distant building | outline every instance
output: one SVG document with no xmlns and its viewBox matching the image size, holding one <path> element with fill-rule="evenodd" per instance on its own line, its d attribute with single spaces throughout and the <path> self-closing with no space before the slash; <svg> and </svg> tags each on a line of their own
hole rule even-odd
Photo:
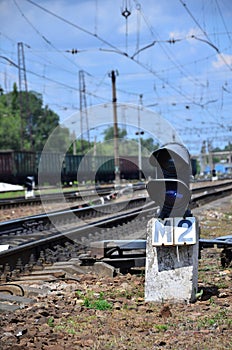
<svg viewBox="0 0 232 350">
<path fill-rule="evenodd" d="M 214 163 L 214 168 L 216 171 L 216 172 L 218 175 L 223 174 L 232 174 L 232 163 L 216 163 L 215 165 Z M 209 165 L 207 165 L 204 170 L 204 174 L 211 174 L 211 170 Z"/>
</svg>

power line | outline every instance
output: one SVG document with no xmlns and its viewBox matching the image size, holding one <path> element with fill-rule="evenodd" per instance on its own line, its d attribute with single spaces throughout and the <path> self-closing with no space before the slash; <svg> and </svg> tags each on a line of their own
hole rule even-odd
<svg viewBox="0 0 232 350">
<path fill-rule="evenodd" d="M 201 82 L 203 81 L 199 80 L 200 84 L 197 83 L 197 80 L 192 76 L 191 75 L 189 81 L 193 80 L 194 86 L 198 84 L 199 85 L 202 84 L 203 90 L 196 89 L 195 93 L 191 96 L 189 92 L 187 93 L 186 94 L 187 89 L 184 84 L 184 90 L 182 85 L 179 86 L 176 82 L 177 82 L 177 79 L 174 79 L 174 76 L 170 74 L 165 77 L 164 73 L 167 72 L 168 74 L 168 68 L 164 67 L 164 69 L 158 71 L 153 69 L 151 65 L 150 67 L 147 63 L 141 62 L 141 59 L 138 58 L 139 53 L 137 53 L 137 55 L 131 61 L 136 62 L 134 63 L 138 64 L 137 61 L 140 63 L 144 64 L 144 68 L 147 72 L 153 76 L 158 78 L 158 83 L 159 85 L 159 81 L 168 88 L 172 88 L 171 87 L 170 85 L 174 86 L 177 90 L 172 90 L 176 93 L 182 97 L 182 100 L 186 100 L 189 105 L 193 102 L 197 102 L 197 107 L 200 107 L 200 112 L 206 112 L 207 107 L 210 111 L 210 106 L 206 104 L 206 102 L 213 99 L 214 94 L 216 94 L 215 86 L 207 86 L 207 80 L 205 84 Z M 180 69 L 187 66 L 187 64 L 182 64 L 178 63 L 179 65 L 179 69 L 174 65 L 173 69 L 177 68 L 178 70 L 178 71 L 173 73 L 177 73 L 176 74 L 179 72 L 182 74 L 181 78 L 185 77 L 187 79 L 188 75 L 184 69 Z M 157 40 L 156 43 L 158 43 L 162 48 L 162 44 L 163 45 L 165 49 L 170 45 L 165 44 L 168 44 L 168 40 L 164 41 L 161 40 Z M 132 58 L 126 56 L 124 52 L 116 47 L 115 52 L 122 55 L 127 59 L 131 59 Z M 139 41 L 139 43 L 137 46 L 135 51 L 141 50 L 145 51 L 145 44 L 143 48 Z M 97 39 L 98 39 L 96 35 L 97 29 L 96 27 L 94 34 L 92 32 L 92 36 Z M 98 87 L 102 86 L 104 81 L 104 76 L 103 79 L 97 86 Z M 201 62 L 201 59 L 197 60 L 196 60 L 191 64 L 198 64 L 198 62 Z M 216 114 L 214 110 L 214 114 L 210 116 L 214 119 Z M 186 40 L 190 37 L 185 37 L 187 38 L 181 38 L 181 41 Z M 214 105 L 218 105 L 217 106 L 218 109 L 219 101 L 217 104 L 215 101 Z M 41 76 L 46 79 L 45 73 L 44 75 L 39 75 Z M 196 37 L 202 39 L 201 35 L 199 35 Z M 214 53 L 216 56 L 217 52 L 214 48 Z M 214 55 L 212 55 L 205 58 L 206 59 L 213 56 Z M 121 92 L 126 93 L 128 92 L 121 90 Z M 177 60 L 173 60 L 174 61 L 177 65 Z M 167 57 L 171 56 L 169 52 L 168 56 L 166 55 Z M 149 69 L 153 70 L 152 74 Z M 202 110 L 202 106 L 204 106 L 204 110 Z M 167 89 L 168 93 L 171 91 Z M 209 100 L 206 99 L 210 96 Z M 170 76 L 172 80 L 170 82 Z M 169 97 L 166 93 L 167 98 Z M 203 41 L 204 39 L 206 37 L 203 37 Z M 223 106 L 225 108 L 224 103 Z M 56 52 L 60 53 L 59 51 Z M 161 96 L 163 93 L 162 91 Z M 165 91 L 164 88 L 163 91 Z M 47 37 L 46 38 L 48 41 Z M 162 87 L 161 85 L 159 86 Z M 179 93 L 181 92 L 182 94 Z M 166 101 L 165 104 L 166 106 Z"/>
<path fill-rule="evenodd" d="M 218 10 L 218 12 L 222 20 L 222 22 L 224 26 L 229 39 L 232 44 L 232 38 L 228 29 L 225 21 L 223 16 L 219 5 L 217 0 L 215 0 L 216 5 Z"/>
<path fill-rule="evenodd" d="M 35 6 L 36 6 L 46 12 L 53 16 L 78 29 L 89 35 L 94 37 L 101 41 L 103 43 L 111 47 L 113 53 L 114 52 L 123 55 L 128 58 L 133 60 L 136 63 L 155 76 L 160 80 L 162 81 L 179 94 L 183 96 L 190 101 L 193 100 L 189 97 L 179 89 L 174 86 L 164 79 L 156 72 L 149 67 L 138 60 L 135 60 L 133 56 L 131 57 L 126 53 L 120 50 L 109 42 L 97 35 L 75 24 L 52 12 L 37 4 L 36 4 L 31 0 L 25 0 L 27 1 Z M 201 106 L 200 104 L 194 101 L 192 102 L 196 104 Z M 109 51 L 111 50 L 107 50 L 99 49 L 102 51 Z M 204 34 L 204 31 L 201 27 L 201 29 Z"/>
<path fill-rule="evenodd" d="M 77 25 L 66 19 L 41 6 L 41 5 L 37 4 L 31 0 L 25 0 L 28 2 L 44 11 L 49 14 L 81 31 L 95 38 L 104 44 L 105 44 L 111 48 L 111 50 L 100 49 L 100 51 L 106 51 L 110 52 L 110 51 L 124 56 L 128 58 L 133 61 L 144 69 L 151 73 L 151 74 L 155 76 L 166 84 L 170 86 L 174 91 L 183 96 L 191 102 L 191 98 L 184 94 L 184 93 L 157 74 L 157 72 L 156 72 L 146 65 L 138 60 L 134 59 L 134 58 L 129 56 L 126 52 L 124 52 L 117 47 L 112 44 L 98 35 L 91 32 L 78 25 Z"/>
<path fill-rule="evenodd" d="M 119 53 L 125 55 L 125 52 L 124 52 L 120 50 L 112 44 L 98 35 L 99 34 L 95 34 L 84 28 L 78 25 L 77 25 L 70 21 L 64 18 L 45 8 L 31 0 L 26 0 L 26 1 L 39 8 L 45 12 L 53 16 L 71 26 L 85 33 L 86 34 L 95 38 L 104 44 L 105 44 L 115 50 Z"/>
<path fill-rule="evenodd" d="M 62 54 L 62 51 L 58 50 L 52 43 L 52 42 L 45 37 L 32 23 L 22 11 L 18 4 L 17 4 L 16 0 L 13 0 L 18 10 L 22 16 L 27 22 L 41 38 L 50 46 L 57 52 Z M 63 55 L 65 58 L 66 59 L 73 64 L 78 68 L 80 69 L 80 66 L 76 64 L 76 63 L 69 59 L 64 55 Z M 83 51 L 84 50 L 78 51 L 80 50 L 72 50 L 74 54 L 75 53 L 79 53 Z M 84 71 L 86 74 L 87 72 L 82 69 L 80 70 Z M 70 52 L 70 50 L 66 50 L 66 52 Z M 94 96 L 94 94 L 92 94 L 88 93 L 92 96 Z M 40 6 L 39 6 L 40 8 L 42 7 Z M 49 11 L 48 11 L 49 13 L 51 12 Z M 103 100 L 105 100 L 104 97 Z M 28 1 L 31 2 L 33 1 Z M 54 13 L 53 15 L 55 15 Z M 123 91 L 122 89 L 121 91 Z M 132 94 L 131 92 L 130 94 Z M 96 5 L 97 7 L 97 4 Z M 47 13 L 47 10 L 46 11 Z M 96 34 L 95 35 L 96 37 Z"/>
<path fill-rule="evenodd" d="M 218 53 L 225 64 L 231 71 L 232 69 L 225 59 L 223 55 L 214 43 L 212 42 L 207 33 L 201 26 L 197 20 L 195 18 L 191 12 L 188 8 L 187 5 L 182 1 L 184 0 L 179 0 L 183 6 L 186 10 L 187 12 L 194 22 L 202 32 L 205 36 L 208 39 L 206 40 L 200 39 L 194 36 L 193 36 L 194 38 L 203 42 L 209 45 L 215 49 L 217 53 Z"/>
<path fill-rule="evenodd" d="M 62 54 L 65 59 L 72 63 L 73 64 L 78 68 L 80 69 L 80 66 L 76 64 L 73 60 L 69 59 L 67 56 L 63 55 L 62 52 L 57 49 L 52 43 L 52 42 L 45 37 L 32 23 L 22 11 L 17 2 L 15 1 L 17 0 L 13 0 L 15 5 L 22 16 L 33 29 L 46 43 L 58 52 Z"/>
<path fill-rule="evenodd" d="M 56 84 L 74 91 L 79 92 L 79 89 L 75 87 L 62 82 L 56 80 L 32 71 L 33 70 L 27 69 L 27 73 L 29 73 L 35 76 L 46 80 L 52 82 Z M 87 94 L 94 97 L 102 100 L 106 102 L 109 102 L 110 100 L 104 97 L 99 96 L 93 93 L 86 91 L 86 95 Z M 19 66 L 14 62 L 6 57 L 2 56 L 0 56 L 0 58 L 2 58 L 6 60 L 11 64 L 17 68 L 19 68 Z"/>
</svg>

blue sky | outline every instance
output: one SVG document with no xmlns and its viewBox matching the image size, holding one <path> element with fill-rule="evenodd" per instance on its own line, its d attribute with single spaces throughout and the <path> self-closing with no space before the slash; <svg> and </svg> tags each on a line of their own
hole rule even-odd
<svg viewBox="0 0 232 350">
<path fill-rule="evenodd" d="M 121 0 L 117 1 L 105 0 L 0 0 L 0 84 L 6 92 L 11 91 L 14 82 L 18 82 L 18 69 L 10 61 L 18 64 L 18 43 L 22 41 L 24 50 L 28 89 L 42 93 L 44 102 L 64 120 L 79 109 L 79 71 L 84 71 L 87 107 L 111 102 L 112 98 L 110 72 L 117 69 L 118 73 L 116 82 L 118 102 L 138 105 L 141 101 L 144 107 L 159 114 L 173 126 L 191 152 L 195 154 L 199 153 L 203 140 L 213 147 L 223 146 L 232 140 L 231 98 L 232 94 L 232 2 L 228 0 L 164 0 L 160 1 L 150 0 Z M 121 13 L 127 9 L 131 14 L 126 18 Z M 71 49 L 76 49 L 78 54 L 72 54 Z M 143 118 L 141 114 L 141 128 L 143 125 Z"/>
</svg>

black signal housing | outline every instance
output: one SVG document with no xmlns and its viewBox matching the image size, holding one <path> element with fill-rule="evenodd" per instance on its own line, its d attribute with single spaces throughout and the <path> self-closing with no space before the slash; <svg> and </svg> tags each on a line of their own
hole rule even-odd
<svg viewBox="0 0 232 350">
<path fill-rule="evenodd" d="M 188 150 L 181 144 L 173 142 L 166 144 L 152 153 L 150 157 L 150 164 L 155 167 L 156 173 L 155 179 L 150 180 L 147 185 L 147 190 L 150 197 L 160 208 L 159 218 L 178 217 L 185 217 L 187 212 L 189 216 L 188 208 L 191 197 L 191 193 L 189 187 L 190 177 L 192 172 L 191 169 L 191 165 L 190 156 Z"/>
</svg>

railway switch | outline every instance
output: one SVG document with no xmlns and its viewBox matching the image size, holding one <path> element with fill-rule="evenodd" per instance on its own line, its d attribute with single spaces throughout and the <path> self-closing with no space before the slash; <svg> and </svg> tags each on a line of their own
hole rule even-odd
<svg viewBox="0 0 232 350">
<path fill-rule="evenodd" d="M 172 142 L 165 145 L 152 153 L 150 157 L 150 164 L 155 168 L 156 174 L 156 178 L 149 181 L 147 185 L 148 194 L 155 203 L 160 207 L 160 211 L 158 217 L 162 219 L 170 217 L 180 217 L 191 216 L 188 207 L 191 198 L 189 186 L 191 172 L 191 164 L 189 152 L 182 144 Z"/>
</svg>

